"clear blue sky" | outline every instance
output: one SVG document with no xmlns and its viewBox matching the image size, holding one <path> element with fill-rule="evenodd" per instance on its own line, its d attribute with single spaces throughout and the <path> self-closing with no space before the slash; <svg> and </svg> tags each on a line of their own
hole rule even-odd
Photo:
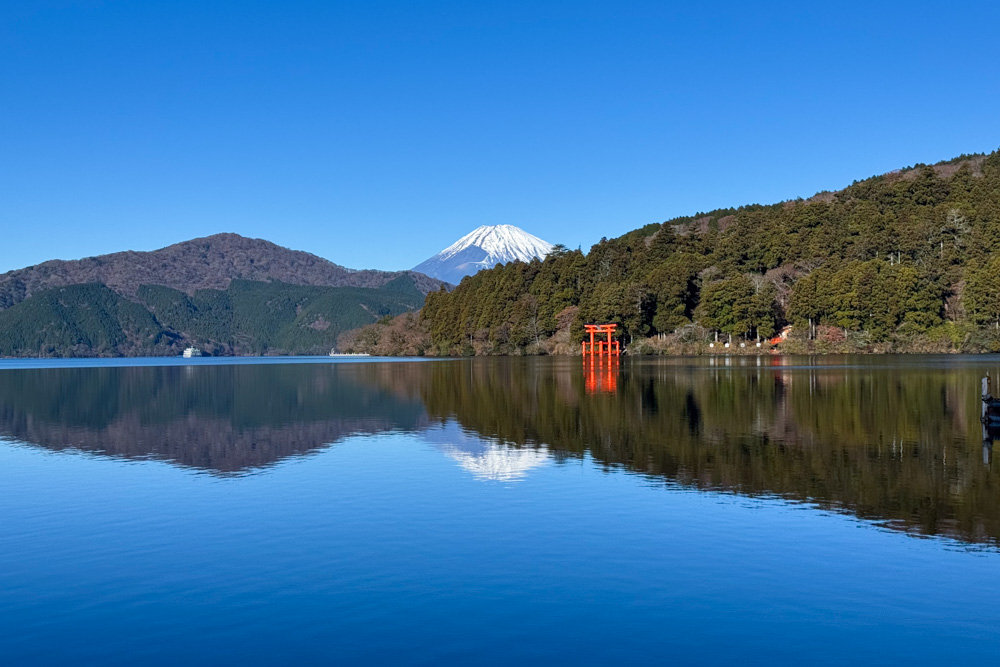
<svg viewBox="0 0 1000 667">
<path fill-rule="evenodd" d="M 994 3 L 796 3 L 544 2 L 353 2 L 183 2 L 25 2 L 0 4 L 0 272 L 54 258 L 74 258 L 126 249 L 146 250 L 225 230 L 260 237 L 356 268 L 409 269 L 480 224 L 513 223 L 549 241 L 584 247 L 645 224 L 713 208 L 806 196 L 898 167 L 1000 148 L 1000 70 L 996 43 L 1000 11 Z"/>
</svg>

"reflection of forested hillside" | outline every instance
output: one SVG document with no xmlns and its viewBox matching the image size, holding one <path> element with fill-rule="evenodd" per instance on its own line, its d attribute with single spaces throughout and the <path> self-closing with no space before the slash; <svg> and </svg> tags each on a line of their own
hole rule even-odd
<svg viewBox="0 0 1000 667">
<path fill-rule="evenodd" d="M 550 372 L 533 372 L 530 359 L 428 367 L 433 376 L 424 396 L 432 419 L 455 416 L 467 429 L 523 445 L 545 444 L 554 455 L 579 456 L 589 451 L 596 460 L 699 488 L 781 496 L 849 510 L 862 517 L 897 522 L 908 529 L 975 540 L 1000 540 L 1000 485 L 996 473 L 983 463 L 978 417 L 978 371 L 944 372 L 927 370 L 767 367 L 730 368 L 635 361 L 622 366 L 616 395 L 587 395 L 577 363 L 567 362 Z"/>
<path fill-rule="evenodd" d="M 780 365 L 788 360 L 744 358 L 705 361 L 625 359 L 618 370 L 615 393 L 589 391 L 579 359 L 511 358 L 414 363 L 312 364 L 0 371 L 0 434 L 53 449 L 74 448 L 117 456 L 164 459 L 214 472 L 240 472 L 313 450 L 354 434 L 424 430 L 428 425 L 456 421 L 468 432 L 525 447 L 544 445 L 550 457 L 563 458 L 591 454 L 596 461 L 695 488 L 780 496 L 846 511 L 906 529 L 974 541 L 1000 542 L 1000 473 L 984 463 L 978 414 L 979 367 L 948 369 L 940 359 L 902 365 L 868 357 L 852 367 L 824 359 L 819 366 Z M 465 445 L 447 442 L 457 452 Z"/>
<path fill-rule="evenodd" d="M 403 399 L 379 389 L 377 375 L 386 371 L 374 365 L 238 365 L 214 366 L 47 369 L 0 372 L 0 434 L 53 449 L 72 448 L 131 458 L 160 458 L 217 472 L 239 472 L 313 450 L 353 434 L 417 428 L 423 423 L 423 409 L 418 401 Z"/>
</svg>

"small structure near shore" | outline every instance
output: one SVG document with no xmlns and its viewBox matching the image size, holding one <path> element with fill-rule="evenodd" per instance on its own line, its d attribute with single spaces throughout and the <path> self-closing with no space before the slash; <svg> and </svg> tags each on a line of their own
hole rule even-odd
<svg viewBox="0 0 1000 667">
<path fill-rule="evenodd" d="M 995 428 L 1000 428 L 1000 400 L 992 396 L 991 389 L 991 379 L 989 375 L 982 377 L 981 386 L 982 399 L 981 418 L 984 423 Z"/>
<path fill-rule="evenodd" d="M 620 356 L 620 342 L 611 338 L 618 326 L 615 322 L 607 324 L 585 324 L 584 327 L 590 338 L 589 343 L 585 339 L 582 343 L 582 352 L 585 357 L 589 355 L 597 355 Z M 607 334 L 607 341 L 595 340 L 596 334 Z"/>
<path fill-rule="evenodd" d="M 367 357 L 371 355 L 367 353 L 345 353 L 337 352 L 335 348 L 331 348 L 331 349 L 328 355 L 330 357 Z"/>
<path fill-rule="evenodd" d="M 771 338 L 768 342 L 770 346 L 775 346 L 783 342 L 787 339 L 793 328 L 792 325 L 786 325 L 777 335 Z"/>
</svg>

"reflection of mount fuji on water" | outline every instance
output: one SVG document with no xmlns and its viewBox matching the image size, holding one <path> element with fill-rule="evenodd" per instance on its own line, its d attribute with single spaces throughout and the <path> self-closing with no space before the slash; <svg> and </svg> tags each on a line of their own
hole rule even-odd
<svg viewBox="0 0 1000 667">
<path fill-rule="evenodd" d="M 55 451 L 74 450 L 102 456 L 143 460 L 154 459 L 223 475 L 246 474 L 287 459 L 316 452 L 353 436 L 397 431 L 418 433 L 479 479 L 516 481 L 548 460 L 547 448 L 510 446 L 494 438 L 481 438 L 452 421 L 443 424 L 429 419 L 422 401 L 413 393 L 431 378 L 425 371 L 429 363 L 402 363 L 386 364 L 320 364 L 67 368 L 40 369 L 0 373 L 0 435 Z"/>
<path fill-rule="evenodd" d="M 545 465 L 550 459 L 547 447 L 534 448 L 513 446 L 472 434 L 461 428 L 459 424 L 452 420 L 439 427 L 431 427 L 422 432 L 424 438 L 478 479 L 509 482 L 522 480 L 530 470 Z"/>
<path fill-rule="evenodd" d="M 161 460 L 217 474 L 247 474 L 278 462 L 320 451 L 356 435 L 409 432 L 455 462 L 455 474 L 507 482 L 525 479 L 550 462 L 587 459 L 606 469 L 618 468 L 698 490 L 779 497 L 842 512 L 912 532 L 1000 544 L 1000 472 L 989 455 L 983 462 L 979 388 L 984 368 L 971 363 L 946 372 L 907 361 L 864 361 L 874 366 L 860 373 L 855 361 L 775 359 L 734 359 L 721 370 L 713 360 L 622 360 L 614 392 L 588 393 L 588 380 L 578 359 L 510 359 L 449 361 L 98 368 L 0 369 L 0 436 L 51 450 L 75 449 L 101 456 Z"/>
</svg>

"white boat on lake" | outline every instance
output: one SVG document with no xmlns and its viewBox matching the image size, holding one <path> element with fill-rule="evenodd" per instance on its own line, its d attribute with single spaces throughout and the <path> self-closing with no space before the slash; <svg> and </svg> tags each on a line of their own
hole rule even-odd
<svg viewBox="0 0 1000 667">
<path fill-rule="evenodd" d="M 187 347 L 183 352 L 182 356 L 185 358 L 201 357 L 203 354 L 201 350 L 197 348 L 193 347 Z"/>
</svg>

